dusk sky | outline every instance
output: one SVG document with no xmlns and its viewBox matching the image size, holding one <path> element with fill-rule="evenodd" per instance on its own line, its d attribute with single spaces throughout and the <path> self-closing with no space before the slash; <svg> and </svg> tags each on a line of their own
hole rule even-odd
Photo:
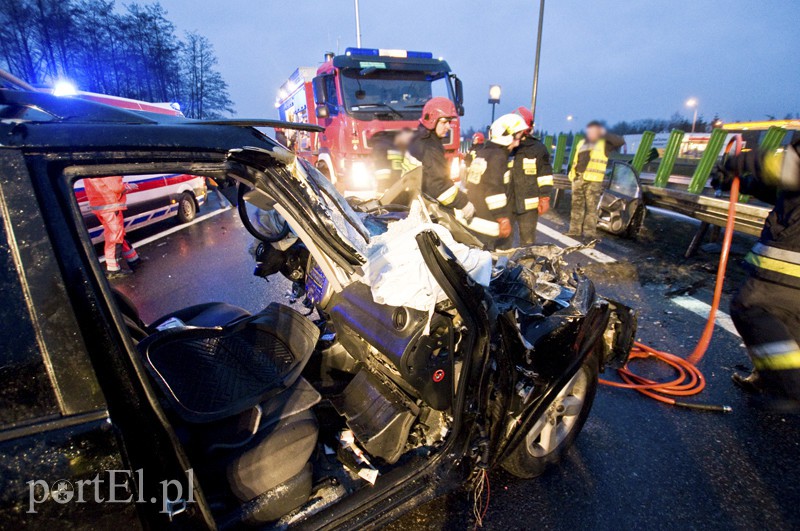
<svg viewBox="0 0 800 531">
<path fill-rule="evenodd" d="M 642 118 L 666 118 L 678 111 L 692 118 L 684 104 L 688 97 L 698 98 L 700 115 L 710 120 L 716 113 L 725 121 L 757 119 L 800 112 L 800 68 L 797 55 L 800 48 L 800 0 L 760 1 L 605 0 L 547 0 L 536 125 L 552 131 L 574 128 L 565 118 L 572 114 L 579 127 L 595 117 L 612 122 Z M 361 0 L 362 46 L 430 51 L 446 59 L 465 84 L 465 126 L 479 127 L 489 122 L 488 87 L 495 82 L 503 87 L 499 114 L 530 103 L 538 6 L 538 0 L 478 1 L 405 0 L 401 1 Z M 356 43 L 353 0 L 226 0 L 160 0 L 180 32 L 197 30 L 211 39 L 219 58 L 219 69 L 228 83 L 238 117 L 277 117 L 273 103 L 279 87 L 298 66 L 318 66 L 326 50 L 342 52 Z"/>
</svg>

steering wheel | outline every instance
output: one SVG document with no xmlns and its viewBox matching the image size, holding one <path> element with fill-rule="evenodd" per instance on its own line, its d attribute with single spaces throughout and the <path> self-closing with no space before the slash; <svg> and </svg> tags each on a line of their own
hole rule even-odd
<svg viewBox="0 0 800 531">
<path fill-rule="evenodd" d="M 267 243 L 271 243 L 280 241 L 287 237 L 291 229 L 285 219 L 279 218 L 282 223 L 278 226 L 269 227 L 263 223 L 258 215 L 254 221 L 251 216 L 247 209 L 247 203 L 244 198 L 245 194 L 252 189 L 243 183 L 240 183 L 238 187 L 237 200 L 237 206 L 238 212 L 243 224 L 248 232 L 260 241 Z"/>
</svg>

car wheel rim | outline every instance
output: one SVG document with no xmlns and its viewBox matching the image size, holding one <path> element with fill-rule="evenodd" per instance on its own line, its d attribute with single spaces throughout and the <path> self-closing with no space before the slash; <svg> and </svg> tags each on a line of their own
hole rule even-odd
<svg viewBox="0 0 800 531">
<path fill-rule="evenodd" d="M 587 367 L 583 366 L 561 390 L 554 401 L 537 421 L 526 436 L 526 445 L 529 453 L 536 458 L 544 457 L 555 451 L 564 441 L 574 428 L 585 403 L 588 388 L 589 376 Z"/>
<path fill-rule="evenodd" d="M 190 201 L 188 200 L 184 200 L 181 204 L 181 206 L 182 212 L 184 216 L 189 217 L 192 215 L 193 207 L 190 203 Z"/>
</svg>

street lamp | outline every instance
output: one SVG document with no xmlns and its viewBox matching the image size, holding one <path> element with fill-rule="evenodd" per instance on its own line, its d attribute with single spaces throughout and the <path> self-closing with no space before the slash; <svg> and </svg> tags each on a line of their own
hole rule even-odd
<svg viewBox="0 0 800 531">
<path fill-rule="evenodd" d="M 694 133 L 696 124 L 698 109 L 698 102 L 696 98 L 691 98 L 686 101 L 686 107 L 694 108 L 694 112 L 691 132 Z"/>
<path fill-rule="evenodd" d="M 500 101 L 501 93 L 501 89 L 500 85 L 490 85 L 488 103 L 492 104 L 492 116 L 491 121 L 493 124 L 495 117 L 495 107 Z"/>
</svg>

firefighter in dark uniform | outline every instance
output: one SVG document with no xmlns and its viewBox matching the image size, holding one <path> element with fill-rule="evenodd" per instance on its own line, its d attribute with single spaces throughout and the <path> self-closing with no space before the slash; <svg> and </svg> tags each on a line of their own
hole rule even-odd
<svg viewBox="0 0 800 531">
<path fill-rule="evenodd" d="M 425 104 L 418 129 L 411 140 L 404 162 L 404 171 L 410 171 L 417 167 L 422 166 L 422 175 L 421 190 L 423 194 L 446 208 L 459 209 L 467 222 L 473 218 L 475 208 L 466 195 L 450 178 L 450 168 L 445 157 L 443 139 L 450 131 L 450 121 L 458 117 L 455 105 L 449 99 L 442 97 L 434 97 Z"/>
<path fill-rule="evenodd" d="M 518 226 L 520 238 L 520 246 L 535 245 L 538 216 L 544 214 L 550 209 L 550 194 L 553 184 L 553 172 L 548 151 L 546 147 L 540 140 L 533 136 L 533 115 L 526 107 L 519 107 L 515 112 L 524 120 L 528 128 L 519 145 L 513 153 L 513 160 L 508 193 L 513 216 L 513 223 Z"/>
<path fill-rule="evenodd" d="M 733 374 L 735 384 L 749 391 L 762 392 L 800 404 L 800 138 L 790 145 L 770 152 L 762 152 L 757 149 L 729 158 L 724 165 L 716 167 L 714 184 L 727 190 L 734 175 L 741 175 L 741 192 L 775 204 L 766 221 L 760 238 L 745 259 L 751 275 L 731 303 L 731 316 L 748 349 L 754 368 L 748 376 Z"/>
<path fill-rule="evenodd" d="M 475 215 L 467 226 L 490 250 L 506 247 L 512 234 L 512 230 L 510 218 L 512 210 L 506 193 L 510 177 L 509 163 L 511 151 L 515 149 L 528 127 L 522 118 L 514 114 L 506 114 L 497 119 L 490 127 L 490 138 L 471 165 L 467 173 L 467 193 L 470 200 L 475 206 Z"/>
<path fill-rule="evenodd" d="M 468 169 L 470 165 L 477 157 L 480 151 L 485 145 L 485 138 L 484 134 L 480 132 L 473 133 L 472 139 L 471 146 L 465 158 L 465 165 Z"/>
</svg>

